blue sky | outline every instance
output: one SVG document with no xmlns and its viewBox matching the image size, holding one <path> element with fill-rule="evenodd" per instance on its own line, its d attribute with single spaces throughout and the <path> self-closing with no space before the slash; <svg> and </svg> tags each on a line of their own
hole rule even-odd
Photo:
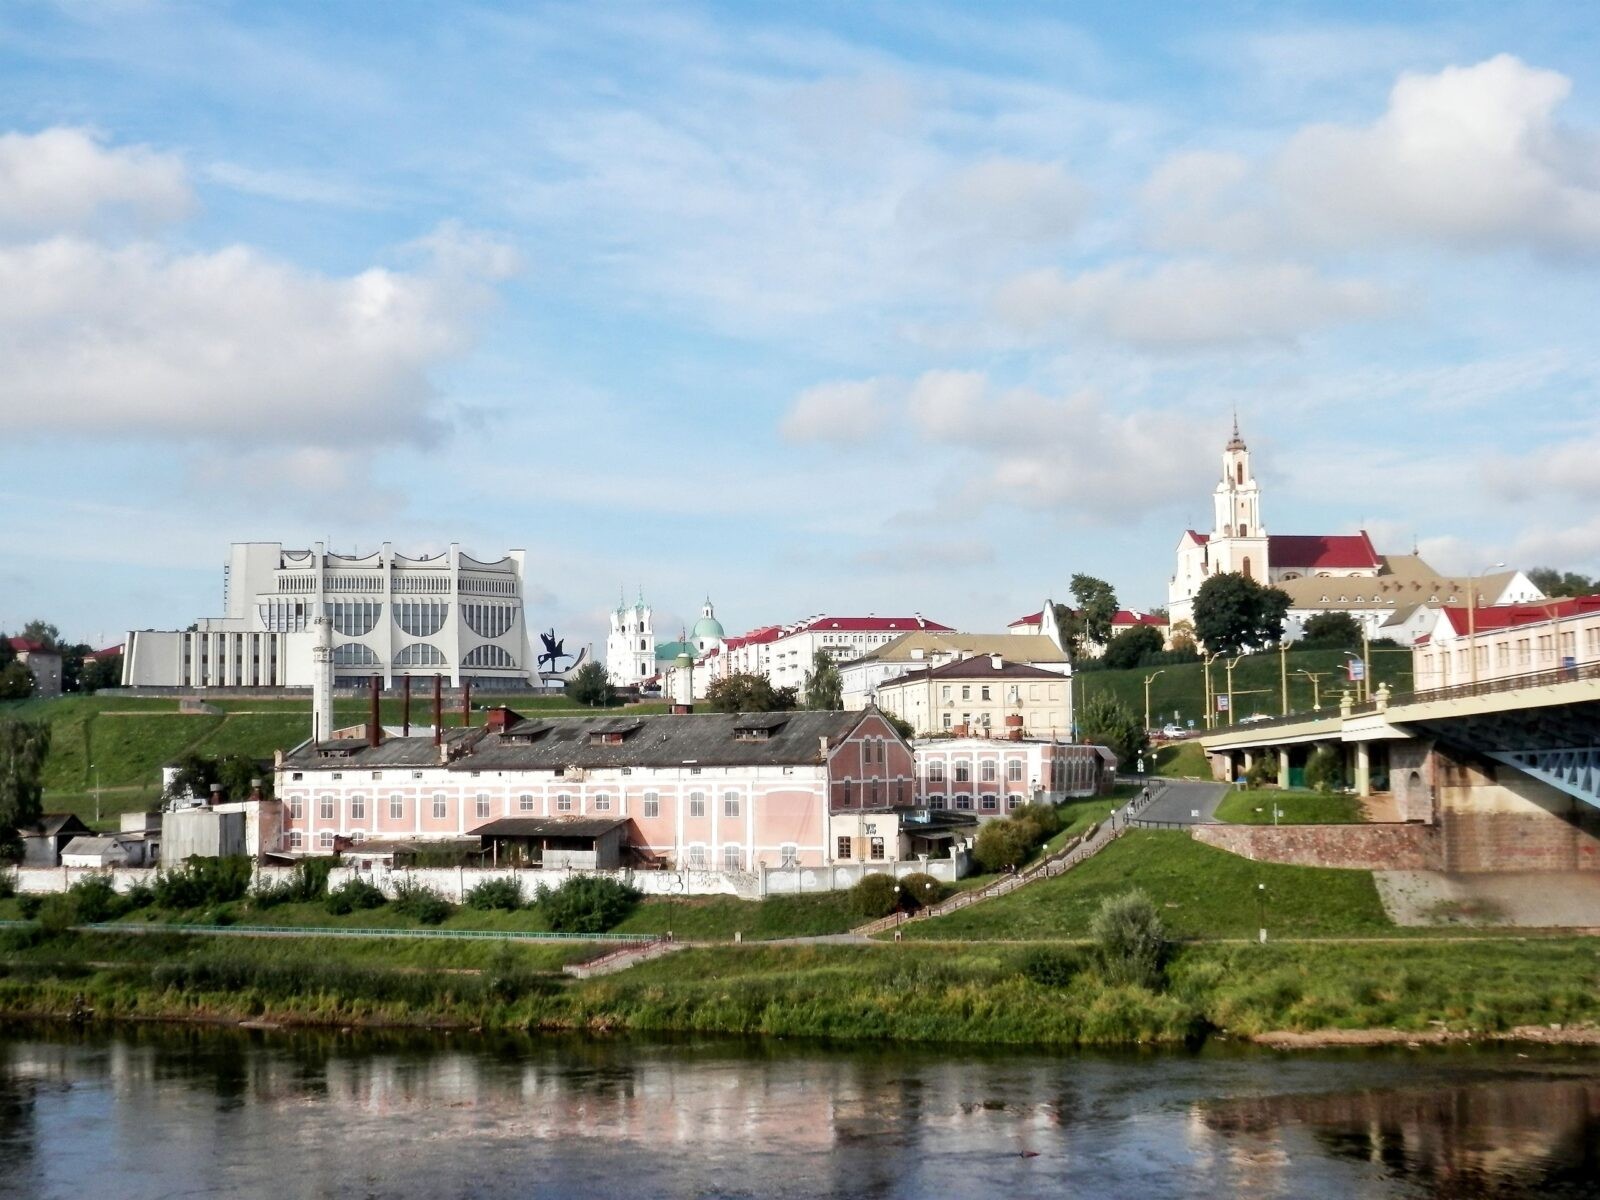
<svg viewBox="0 0 1600 1200">
<path fill-rule="evenodd" d="M 90 642 L 217 612 L 226 543 L 246 540 L 530 551 L 529 623 L 596 638 L 619 586 L 644 588 L 666 632 L 710 593 L 730 631 L 818 612 L 914 610 L 967 629 L 998 628 L 1083 571 L 1111 579 L 1129 605 L 1162 604 L 1178 533 L 1209 520 L 1209 493 L 1234 407 L 1258 456 L 1267 529 L 1287 533 L 1372 530 L 1382 549 L 1422 551 L 1458 572 L 1499 560 L 1600 571 L 1600 410 L 1594 330 L 1600 263 L 1600 17 L 1587 5 L 670 5 L 194 4 L 77 1 L 0 8 L 0 419 L 9 451 L 0 484 L 0 628 L 40 614 Z"/>
</svg>

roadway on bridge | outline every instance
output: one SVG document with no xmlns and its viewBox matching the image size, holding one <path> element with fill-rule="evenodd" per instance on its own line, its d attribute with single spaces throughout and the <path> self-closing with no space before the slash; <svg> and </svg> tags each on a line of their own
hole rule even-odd
<svg viewBox="0 0 1600 1200">
<path fill-rule="evenodd" d="M 1187 824 L 1210 823 L 1215 821 L 1215 809 L 1229 789 L 1226 784 L 1199 781 L 1169 780 L 1152 802 L 1138 814 L 1138 820 Z"/>
</svg>

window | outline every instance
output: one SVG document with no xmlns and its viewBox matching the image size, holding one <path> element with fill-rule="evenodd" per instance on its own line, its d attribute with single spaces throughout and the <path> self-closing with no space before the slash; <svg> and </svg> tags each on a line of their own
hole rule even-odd
<svg viewBox="0 0 1600 1200">
<path fill-rule="evenodd" d="M 869 844 L 869 855 L 872 860 L 877 861 L 882 861 L 885 857 L 885 846 L 883 837 L 871 837 Z"/>
<path fill-rule="evenodd" d="M 595 796 L 593 806 L 595 811 L 600 812 L 610 812 L 611 802 L 609 795 L 602 793 Z"/>
<path fill-rule="evenodd" d="M 530 813 L 535 811 L 535 797 L 531 794 L 520 794 L 518 802 L 519 812 Z"/>
<path fill-rule="evenodd" d="M 461 663 L 462 667 L 495 668 L 514 668 L 518 665 L 512 655 L 502 647 L 492 644 L 485 644 L 477 647 L 464 656 Z"/>
<path fill-rule="evenodd" d="M 970 811 L 973 807 L 971 795 L 962 795 L 955 796 L 955 808 L 958 810 Z"/>
<path fill-rule="evenodd" d="M 932 760 L 929 764 L 928 778 L 930 782 L 943 782 L 945 778 L 945 765 L 943 760 Z"/>
<path fill-rule="evenodd" d="M 740 800 L 738 792 L 725 792 L 724 799 L 724 817 L 735 818 L 739 816 Z"/>
<path fill-rule="evenodd" d="M 942 713 L 942 724 L 943 728 L 949 730 L 952 726 L 953 714 L 949 712 Z"/>
<path fill-rule="evenodd" d="M 304 819 L 304 802 L 303 798 L 299 796 L 291 797 L 290 806 L 291 819 L 298 821 Z"/>
<path fill-rule="evenodd" d="M 990 688 L 988 685 L 982 685 L 980 692 L 980 697 L 982 700 L 987 701 L 991 699 Z"/>
<path fill-rule="evenodd" d="M 556 808 L 559 813 L 570 813 L 574 810 L 573 798 L 570 794 L 562 793 L 557 796 Z"/>
<path fill-rule="evenodd" d="M 951 698 L 951 688 L 948 684 L 941 687 L 941 699 L 948 702 Z"/>
<path fill-rule="evenodd" d="M 433 795 L 432 808 L 432 815 L 434 820 L 444 820 L 447 816 L 447 803 L 446 796 L 440 792 Z"/>
<path fill-rule="evenodd" d="M 487 819 L 490 815 L 490 798 L 488 794 L 479 792 L 476 797 L 476 816 L 480 819 Z"/>
<path fill-rule="evenodd" d="M 842 805 L 849 806 L 852 802 L 852 782 L 848 779 L 842 780 Z"/>
<path fill-rule="evenodd" d="M 394 666 L 401 667 L 446 666 L 447 662 L 445 655 L 435 646 L 426 642 L 417 642 L 408 645 L 401 649 L 394 659 Z"/>
<path fill-rule="evenodd" d="M 659 793 L 651 792 L 645 792 L 643 799 L 643 816 L 647 818 L 659 817 L 660 813 Z"/>
<path fill-rule="evenodd" d="M 365 820 L 365 801 L 364 796 L 358 794 L 351 797 L 350 806 L 350 816 L 351 820 Z"/>
<path fill-rule="evenodd" d="M 706 816 L 706 805 L 704 793 L 698 792 L 691 792 L 689 799 L 689 817 L 694 818 L 702 818 Z"/>
<path fill-rule="evenodd" d="M 291 778 L 295 781 L 301 781 L 303 778 L 303 772 L 293 772 Z"/>
<path fill-rule="evenodd" d="M 1008 782 L 1019 782 L 1023 779 L 1022 763 L 1016 759 L 1007 764 L 1007 778 Z"/>
<path fill-rule="evenodd" d="M 301 850 L 303 847 L 303 835 L 300 831 L 296 830 L 290 832 L 289 839 L 289 846 L 291 850 Z"/>
<path fill-rule="evenodd" d="M 971 696 L 971 689 L 970 685 L 963 685 L 961 689 L 961 700 L 970 700 Z"/>
<path fill-rule="evenodd" d="M 928 801 L 930 809 L 944 810 L 947 806 L 947 802 L 946 797 L 942 794 L 935 794 L 930 796 Z"/>
<path fill-rule="evenodd" d="M 980 797 L 980 806 L 982 811 L 987 812 L 994 812 L 998 811 L 998 798 L 992 794 L 986 794 Z"/>
<path fill-rule="evenodd" d="M 323 820 L 333 820 L 335 815 L 335 801 L 333 795 L 325 794 L 319 798 L 319 817 Z"/>
<path fill-rule="evenodd" d="M 688 847 L 688 856 L 689 868 L 693 870 L 707 870 L 707 863 L 706 848 L 702 845 L 695 844 Z"/>
<path fill-rule="evenodd" d="M 333 848 L 334 840 L 334 834 L 330 831 L 323 831 L 319 836 L 319 845 L 321 849 L 330 850 Z"/>
<path fill-rule="evenodd" d="M 742 866 L 742 854 L 740 845 L 730 843 L 723 846 L 723 871 L 739 871 Z"/>
<path fill-rule="evenodd" d="M 1023 805 L 1023 797 L 1015 792 L 1009 795 L 1007 803 L 1008 810 L 1014 811 Z"/>
<path fill-rule="evenodd" d="M 955 763 L 955 773 L 954 777 L 956 782 L 969 782 L 971 777 L 970 768 L 970 763 L 963 761 L 959 761 Z"/>
<path fill-rule="evenodd" d="M 852 847 L 851 838 L 847 836 L 839 836 L 836 841 L 836 858 L 840 860 L 850 860 L 852 857 Z"/>
<path fill-rule="evenodd" d="M 798 864 L 798 848 L 796 844 L 790 843 L 780 845 L 780 868 L 795 868 Z"/>
<path fill-rule="evenodd" d="M 389 815 L 390 819 L 395 821 L 402 820 L 404 815 L 404 802 L 403 797 L 399 794 L 392 794 L 389 800 Z"/>
<path fill-rule="evenodd" d="M 994 761 L 990 760 L 986 760 L 981 765 L 981 777 L 983 782 L 994 782 L 996 778 L 996 765 Z"/>
</svg>

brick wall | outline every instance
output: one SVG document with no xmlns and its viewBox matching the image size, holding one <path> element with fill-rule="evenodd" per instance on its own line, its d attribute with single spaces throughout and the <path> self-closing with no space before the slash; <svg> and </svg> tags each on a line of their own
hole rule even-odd
<svg viewBox="0 0 1600 1200">
<path fill-rule="evenodd" d="M 1436 755 L 1436 776 L 1446 869 L 1463 872 L 1600 870 L 1600 811 L 1509 766 L 1453 749 L 1440 748 Z"/>
<path fill-rule="evenodd" d="M 1423 824 L 1261 825 L 1194 825 L 1191 835 L 1198 841 L 1253 860 L 1297 865 L 1374 870 L 1432 870 L 1444 867 L 1444 853 L 1437 828 Z"/>
</svg>

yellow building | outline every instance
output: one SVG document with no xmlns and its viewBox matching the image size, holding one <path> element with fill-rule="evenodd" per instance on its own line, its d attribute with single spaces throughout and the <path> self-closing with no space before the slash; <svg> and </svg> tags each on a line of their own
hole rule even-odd
<svg viewBox="0 0 1600 1200">
<path fill-rule="evenodd" d="M 1072 735 L 1072 704 L 1070 679 L 1060 674 L 1005 659 L 995 654 L 963 659 L 927 669 L 914 670 L 879 684 L 876 690 L 877 706 L 909 723 L 918 734 L 938 734 L 964 727 L 972 732 L 999 735 L 1016 728 L 1028 737 L 1069 739 Z"/>
</svg>

